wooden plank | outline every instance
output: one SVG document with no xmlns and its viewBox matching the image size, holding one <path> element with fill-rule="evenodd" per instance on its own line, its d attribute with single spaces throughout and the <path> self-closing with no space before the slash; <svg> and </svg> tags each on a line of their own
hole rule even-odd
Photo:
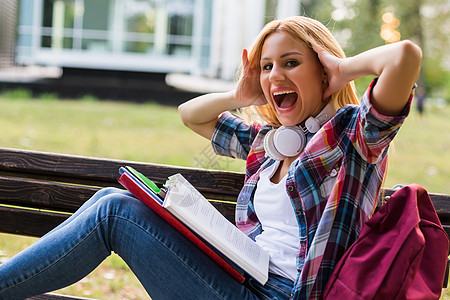
<svg viewBox="0 0 450 300">
<path fill-rule="evenodd" d="M 49 231 L 61 223 L 69 217 L 69 215 L 60 213 L 33 210 L 11 207 L 0 206 L 0 232 L 37 237 L 41 237 Z M 211 203 L 229 220 L 234 224 L 234 210 L 235 206 L 233 204 L 221 203 L 215 203 Z"/>
<path fill-rule="evenodd" d="M 47 182 L 23 179 L 0 177 L 0 203 L 5 204 L 35 208 L 65 212 L 74 212 L 88 199 L 98 190 L 98 188 L 85 186 L 70 185 L 52 182 Z"/>
<path fill-rule="evenodd" d="M 442 224 L 442 226 L 444 230 L 447 234 L 450 238 L 450 224 L 446 223 L 448 224 L 445 224 L 441 222 Z"/>
<path fill-rule="evenodd" d="M 450 224 L 450 195 L 444 194 L 433 193 L 429 193 L 430 198 L 440 219 L 443 224 Z"/>
<path fill-rule="evenodd" d="M 70 215 L 48 212 L 38 211 L 7 207 L 0 206 L 0 231 L 6 233 L 38 237 L 42 236 L 68 218 Z"/>
<path fill-rule="evenodd" d="M 236 207 L 234 203 L 225 203 L 211 202 L 214 207 L 223 215 L 233 224 L 235 224 L 235 207 Z"/>
<path fill-rule="evenodd" d="M 437 193 L 429 193 L 430 200 L 431 200 L 436 211 L 442 224 L 450 224 L 450 195 Z M 396 190 L 385 188 L 381 191 L 383 195 L 380 196 L 386 196 L 387 198 L 393 194 Z M 382 200 L 380 198 L 377 205 L 379 209 L 380 208 L 382 204 Z"/>
<path fill-rule="evenodd" d="M 74 212 L 83 203 L 93 195 L 99 189 L 96 187 L 91 187 L 71 185 L 52 182 L 47 182 L 23 179 L 0 177 L 0 203 L 28 207 L 66 212 Z M 441 194 L 429 194 L 432 200 L 442 223 L 450 223 L 450 196 Z M 232 209 L 228 208 L 230 212 L 224 212 L 225 215 L 232 215 Z M 386 190 L 386 194 L 392 194 L 393 190 Z M 231 203 L 228 207 L 232 207 Z M 211 196 L 218 196 L 216 194 Z"/>
<path fill-rule="evenodd" d="M 62 212 L 74 212 L 99 189 L 98 187 L 80 186 L 51 182 L 47 182 L 23 179 L 0 177 L 0 204 L 4 204 L 34 208 L 49 210 L 54 210 Z M 234 214 L 234 203 L 225 204 L 217 203 L 215 204 L 224 215 Z"/>
<path fill-rule="evenodd" d="M 62 214 L 37 211 L 33 211 L 16 208 L 0 207 L 0 231 L 10 233 L 35 236 L 41 236 L 63 221 L 67 216 Z M 229 203 L 211 202 L 228 220 L 234 224 L 235 205 L 233 203 Z M 443 219 L 443 228 L 450 237 L 450 223 L 444 221 L 447 219 Z M 73 210 L 83 203 L 81 201 L 78 204 L 72 203 Z"/>
<path fill-rule="evenodd" d="M 74 182 L 80 184 L 104 186 L 117 186 L 118 170 L 120 166 L 131 165 L 140 171 L 160 185 L 166 181 L 167 177 L 176 173 L 181 173 L 208 198 L 234 201 L 242 188 L 244 177 L 242 173 L 200 169 L 174 166 L 139 162 L 59 154 L 16 149 L 0 148 L 0 174 L 8 174 L 12 177 L 22 175 L 28 178 L 37 178 L 41 176 L 54 181 Z M 434 194 L 429 194 L 434 203 L 443 200 L 449 203 L 450 195 Z M 384 189 L 386 197 L 390 195 L 395 191 L 391 189 Z M 435 206 L 443 207 L 443 213 L 447 212 L 447 204 L 443 203 Z"/>
<path fill-rule="evenodd" d="M 91 187 L 84 187 L 48 182 L 29 181 L 24 179 L 6 178 L 0 177 L 0 203 L 13 205 L 68 212 L 73 212 L 93 194 L 98 189 Z M 450 224 L 448 216 L 450 209 L 450 197 L 446 195 L 433 194 L 432 198 L 439 216 L 443 224 Z M 215 204 L 224 215 L 229 219 L 234 221 L 234 203 L 226 204 L 215 203 Z"/>
<path fill-rule="evenodd" d="M 229 172 L 164 165 L 120 160 L 104 159 L 80 156 L 67 155 L 33 151 L 29 151 L 14 149 L 0 148 L 0 172 L 5 176 L 32 178 L 51 180 L 90 185 L 106 186 L 117 185 L 118 171 L 120 166 L 129 165 L 137 169 L 160 185 L 164 184 L 168 177 L 176 173 L 180 173 L 184 176 L 208 198 L 223 200 L 235 200 L 242 186 L 244 178 L 243 174 L 235 172 Z"/>
</svg>

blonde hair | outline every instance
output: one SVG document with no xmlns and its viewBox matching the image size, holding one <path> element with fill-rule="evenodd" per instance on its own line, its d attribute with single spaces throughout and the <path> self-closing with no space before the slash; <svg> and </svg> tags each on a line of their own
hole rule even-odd
<svg viewBox="0 0 450 300">
<path fill-rule="evenodd" d="M 340 58 L 345 58 L 345 53 L 337 41 L 323 24 L 316 20 L 302 16 L 297 16 L 279 20 L 275 20 L 267 23 L 256 38 L 254 43 L 249 52 L 248 56 L 250 67 L 259 69 L 262 50 L 265 41 L 269 35 L 275 32 L 285 32 L 295 39 L 297 39 L 305 43 L 308 47 L 312 49 L 311 43 L 313 42 L 326 51 Z M 247 107 L 241 110 L 245 119 L 250 122 L 267 123 L 277 127 L 281 125 L 269 103 L 261 106 L 253 106 Z M 340 108 L 348 104 L 359 104 L 356 92 L 355 86 L 352 80 L 344 88 L 331 95 L 331 101 L 335 101 Z"/>
</svg>

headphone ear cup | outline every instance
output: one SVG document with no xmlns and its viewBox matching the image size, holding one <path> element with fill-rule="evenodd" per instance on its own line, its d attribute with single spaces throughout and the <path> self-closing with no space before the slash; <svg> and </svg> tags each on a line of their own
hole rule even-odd
<svg viewBox="0 0 450 300">
<path fill-rule="evenodd" d="M 274 136 L 276 132 L 276 129 L 272 129 L 265 135 L 263 145 L 264 143 L 264 149 L 266 153 L 269 157 L 278 161 L 283 161 L 286 157 L 279 153 L 275 146 L 274 141 Z"/>
<path fill-rule="evenodd" d="M 274 146 L 281 155 L 285 157 L 294 157 L 302 152 L 306 144 L 306 137 L 303 131 L 300 127 L 296 126 L 292 126 L 288 127 L 280 126 L 275 133 L 273 138 L 274 140 Z"/>
</svg>

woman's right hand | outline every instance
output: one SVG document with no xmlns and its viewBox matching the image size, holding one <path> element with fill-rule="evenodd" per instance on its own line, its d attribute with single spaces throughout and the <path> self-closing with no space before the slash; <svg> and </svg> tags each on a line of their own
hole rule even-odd
<svg viewBox="0 0 450 300">
<path fill-rule="evenodd" d="M 260 71 L 256 68 L 251 68 L 248 59 L 247 50 L 244 50 L 242 55 L 243 69 L 242 75 L 235 90 L 221 93 L 212 93 L 199 96 L 180 105 L 178 109 L 182 120 L 184 124 L 195 132 L 211 140 L 211 138 L 215 130 L 215 126 L 221 113 L 226 111 L 233 110 L 253 105 L 262 105 L 267 103 L 261 88 L 259 79 Z"/>
<path fill-rule="evenodd" d="M 247 49 L 244 49 L 242 55 L 242 60 L 243 68 L 241 77 L 234 92 L 235 97 L 238 102 L 240 102 L 240 106 L 244 107 L 252 105 L 263 105 L 267 103 L 260 84 L 260 69 L 253 67 L 251 67 L 248 58 L 248 53 Z"/>
</svg>

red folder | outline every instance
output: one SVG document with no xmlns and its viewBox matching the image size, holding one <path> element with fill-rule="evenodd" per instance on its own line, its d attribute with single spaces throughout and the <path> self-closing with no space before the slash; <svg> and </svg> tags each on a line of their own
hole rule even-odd
<svg viewBox="0 0 450 300">
<path fill-rule="evenodd" d="M 139 179 L 132 174 L 127 170 L 121 168 L 122 175 L 118 178 L 119 183 L 150 208 L 172 226 L 176 229 L 201 250 L 207 255 L 225 271 L 236 280 L 240 283 L 243 283 L 245 279 L 243 275 L 219 255 L 175 217 L 161 206 L 161 198 L 140 182 Z"/>
</svg>

